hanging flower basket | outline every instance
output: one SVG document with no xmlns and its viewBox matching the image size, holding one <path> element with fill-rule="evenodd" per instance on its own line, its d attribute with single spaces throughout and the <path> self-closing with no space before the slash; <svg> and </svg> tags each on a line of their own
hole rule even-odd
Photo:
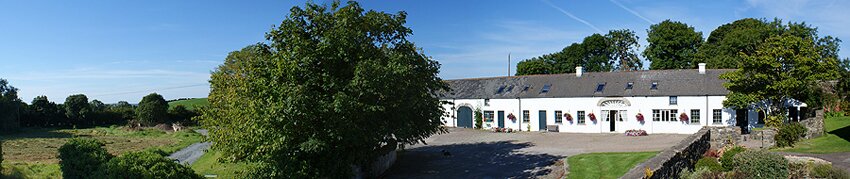
<svg viewBox="0 0 850 179">
<path fill-rule="evenodd" d="M 507 116 L 507 118 L 514 122 L 516 121 L 516 117 L 511 113 L 510 112 Z"/>
<path fill-rule="evenodd" d="M 596 121 L 596 117 L 593 113 L 589 113 L 588 116 L 589 119 L 594 122 Z"/>
<path fill-rule="evenodd" d="M 572 122 L 573 119 L 570 113 L 564 113 L 564 118 L 568 121 Z"/>
<path fill-rule="evenodd" d="M 688 122 L 689 118 L 687 115 L 688 114 L 682 113 L 681 113 L 679 117 L 679 119 L 683 122 Z"/>
<path fill-rule="evenodd" d="M 641 122 L 642 123 L 643 123 L 645 119 L 644 120 L 644 116 L 640 113 L 639 112 L 636 116 L 637 121 Z"/>
</svg>

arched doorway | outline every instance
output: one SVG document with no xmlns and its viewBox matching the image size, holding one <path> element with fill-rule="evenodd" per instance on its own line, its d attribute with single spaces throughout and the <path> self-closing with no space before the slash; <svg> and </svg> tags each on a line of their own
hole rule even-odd
<svg viewBox="0 0 850 179">
<path fill-rule="evenodd" d="M 628 116 L 628 111 L 624 109 L 630 106 L 630 102 L 626 99 L 622 98 L 604 98 L 599 101 L 597 105 L 602 109 L 601 112 L 602 121 L 607 123 L 606 127 L 603 127 L 602 131 L 613 132 L 617 131 L 622 131 L 623 126 L 618 130 L 618 126 L 626 123 Z"/>
<path fill-rule="evenodd" d="M 462 106 L 458 108 L 457 113 L 457 117 L 458 123 L 457 121 L 458 126 L 456 127 L 471 128 L 473 127 L 473 112 L 471 108 L 466 106 Z"/>
</svg>

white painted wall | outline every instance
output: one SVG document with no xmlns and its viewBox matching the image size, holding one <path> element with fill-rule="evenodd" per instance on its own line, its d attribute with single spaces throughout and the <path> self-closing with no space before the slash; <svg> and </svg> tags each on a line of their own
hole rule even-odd
<svg viewBox="0 0 850 179">
<path fill-rule="evenodd" d="M 624 122 L 615 121 L 615 132 L 621 133 L 631 129 L 640 129 L 645 130 L 649 133 L 670 133 L 689 134 L 694 133 L 704 126 L 726 126 L 735 124 L 733 116 L 734 110 L 721 107 L 725 96 L 678 96 L 678 105 L 669 105 L 669 97 L 665 96 L 656 97 L 623 97 L 631 105 L 616 107 L 598 106 L 599 100 L 613 98 L 593 97 L 563 98 L 535 98 L 513 99 L 489 99 L 489 105 L 484 104 L 485 99 L 443 99 L 454 104 L 442 105 L 447 112 L 443 119 L 446 126 L 457 127 L 456 115 L 459 106 L 468 106 L 474 110 L 491 111 L 497 116 L 499 111 L 505 111 L 505 127 L 526 131 L 529 124 L 532 131 L 538 131 L 539 115 L 540 110 L 546 110 L 546 125 L 559 125 L 559 132 L 592 133 L 610 132 L 609 121 L 604 121 L 601 110 L 623 110 L 628 111 Z M 679 114 L 684 112 L 690 117 L 690 109 L 699 109 L 701 116 L 700 123 L 689 124 L 678 121 L 672 122 L 652 121 L 652 109 L 677 109 Z M 586 115 L 592 113 L 596 115 L 597 119 L 594 123 L 586 116 L 586 124 L 577 124 L 577 111 L 585 111 Z M 560 110 L 565 113 L 570 113 L 573 117 L 573 121 L 568 121 L 564 119 L 562 123 L 556 124 L 554 115 L 556 110 Z M 712 109 L 722 109 L 722 122 L 718 124 L 712 124 Z M 530 114 L 530 123 L 522 122 L 522 110 L 528 110 Z M 491 122 L 485 122 L 484 127 L 488 128 L 497 126 L 498 116 Z M 646 121 L 641 123 L 636 120 L 636 114 L 642 113 Z M 507 118 L 507 114 L 514 114 L 518 119 L 514 121 Z"/>
</svg>

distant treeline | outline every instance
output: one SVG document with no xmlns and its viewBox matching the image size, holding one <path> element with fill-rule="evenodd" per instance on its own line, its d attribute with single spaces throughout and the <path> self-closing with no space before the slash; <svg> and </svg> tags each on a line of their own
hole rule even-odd
<svg viewBox="0 0 850 179">
<path fill-rule="evenodd" d="M 47 96 L 39 96 L 34 98 L 29 105 L 25 103 L 17 97 L 17 88 L 12 87 L 5 79 L 0 79 L 0 126 L 5 131 L 14 130 L 21 126 L 26 127 L 79 127 L 113 125 L 135 125 L 150 126 L 158 124 L 179 123 L 186 125 L 194 124 L 191 118 L 198 115 L 196 111 L 189 110 L 183 106 L 177 106 L 169 109 L 168 103 L 161 95 L 154 93 L 145 96 L 137 106 L 124 101 L 113 104 L 105 104 L 97 99 L 89 101 L 87 95 L 81 94 L 70 95 L 65 99 L 64 103 L 58 104 L 49 101 Z"/>
</svg>

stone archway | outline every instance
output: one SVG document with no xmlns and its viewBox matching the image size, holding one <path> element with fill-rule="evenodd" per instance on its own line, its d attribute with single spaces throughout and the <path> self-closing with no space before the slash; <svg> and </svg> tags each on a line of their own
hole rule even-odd
<svg viewBox="0 0 850 179">
<path fill-rule="evenodd" d="M 627 99 L 623 98 L 604 98 L 599 100 L 597 104 L 601 109 L 600 116 L 604 117 L 604 121 L 608 123 L 608 130 L 603 129 L 603 131 L 608 131 L 610 132 L 617 131 L 616 129 L 617 123 L 625 122 L 628 117 L 627 112 L 624 108 L 629 107 L 631 104 Z"/>
</svg>

